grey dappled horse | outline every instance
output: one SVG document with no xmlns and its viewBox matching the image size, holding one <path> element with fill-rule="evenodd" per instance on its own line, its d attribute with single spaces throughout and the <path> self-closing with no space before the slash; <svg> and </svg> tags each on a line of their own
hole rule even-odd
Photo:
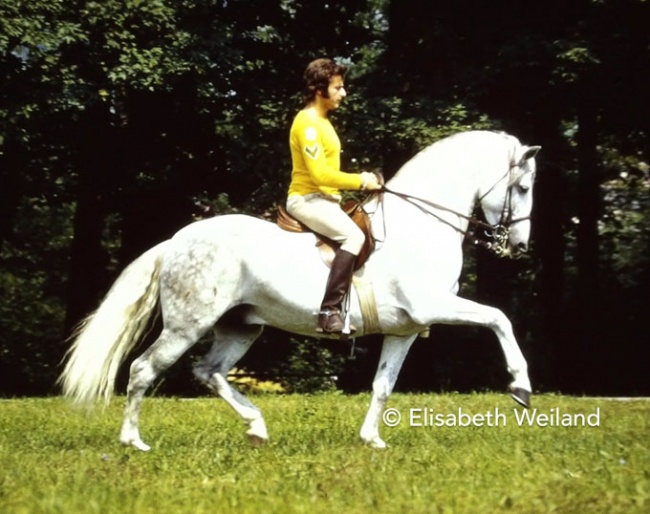
<svg viewBox="0 0 650 514">
<path fill-rule="evenodd" d="M 305 336 L 314 336 L 316 317 L 328 272 L 314 245 L 314 235 L 288 233 L 267 221 L 243 215 L 225 215 L 192 223 L 164 242 L 147 251 L 123 271 L 99 307 L 82 325 L 70 350 L 61 380 L 65 395 L 82 404 L 112 395 L 117 369 L 142 336 L 159 304 L 164 327 L 157 341 L 132 363 L 120 441 L 144 451 L 151 449 L 141 438 L 138 425 L 142 398 L 152 382 L 200 339 L 211 334 L 213 346 L 195 369 L 195 375 L 213 389 L 249 424 L 247 434 L 254 443 L 269 439 L 262 413 L 227 382 L 228 371 L 240 360 L 267 325 Z M 451 136 L 426 148 L 403 166 L 387 186 L 383 208 L 377 208 L 372 218 L 373 231 L 380 242 L 368 261 L 355 275 L 355 279 L 364 283 L 374 299 L 377 323 L 369 327 L 362 314 L 356 289 L 351 289 L 349 319 L 357 328 L 357 336 L 375 332 L 385 334 L 369 409 L 360 432 L 361 439 L 373 447 L 386 447 L 379 433 L 379 421 L 406 355 L 417 335 L 433 324 L 467 324 L 492 328 L 499 341 L 513 381 L 510 386 L 513 398 L 527 407 L 531 390 L 526 361 L 519 348 L 508 318 L 499 310 L 457 296 L 463 256 L 462 245 L 475 203 L 479 203 L 503 254 L 527 250 L 537 147 L 524 146 L 514 137 L 500 133 L 473 131 Z"/>
</svg>

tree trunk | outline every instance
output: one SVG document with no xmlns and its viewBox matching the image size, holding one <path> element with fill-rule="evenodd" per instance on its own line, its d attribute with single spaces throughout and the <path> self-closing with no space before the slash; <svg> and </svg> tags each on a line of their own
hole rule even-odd
<svg viewBox="0 0 650 514">
<path fill-rule="evenodd" d="M 553 390 L 564 387 L 563 378 L 568 375 L 562 368 L 564 361 L 558 357 L 566 354 L 566 335 L 565 254 L 564 225 L 566 214 L 566 185 L 560 160 L 565 151 L 565 144 L 557 132 L 560 116 L 549 118 L 549 123 L 536 134 L 534 141 L 543 141 L 543 148 L 537 160 L 538 170 L 532 224 L 532 242 L 534 254 L 540 261 L 538 310 L 535 314 L 535 331 L 540 344 L 531 349 L 530 360 L 531 372 L 542 380 L 535 386 Z"/>
<path fill-rule="evenodd" d="M 601 392 L 607 381 L 607 357 L 602 346 L 604 334 L 599 309 L 602 291 L 600 286 L 598 225 L 600 209 L 600 172 L 597 162 L 597 121 L 594 106 L 590 103 L 589 82 L 585 81 L 580 89 L 577 107 L 578 120 L 577 147 L 579 175 L 578 184 L 578 213 L 579 223 L 577 233 L 577 265 L 578 273 L 575 311 L 577 315 L 573 340 L 575 358 L 572 375 L 576 381 L 575 388 L 576 392 L 582 392 L 587 388 L 597 394 Z M 593 376 L 602 377 L 598 382 L 594 383 Z"/>
<path fill-rule="evenodd" d="M 578 296 L 586 319 L 593 319 L 594 300 L 598 291 L 599 275 L 599 255 L 598 224 L 600 208 L 600 185 L 601 179 L 597 161 L 597 124 L 595 110 L 588 100 L 589 96 L 585 91 L 578 103 L 578 123 L 579 127 L 577 136 L 579 179 L 578 204 L 579 222 L 577 236 Z"/>
<path fill-rule="evenodd" d="M 75 161 L 72 165 L 79 173 L 76 197 L 76 206 L 73 224 L 73 236 L 70 253 L 66 316 L 64 329 L 67 335 L 79 321 L 96 308 L 104 288 L 108 256 L 102 245 L 102 236 L 107 209 L 104 195 L 110 187 L 107 180 L 114 168 L 113 162 L 120 149 L 114 148 L 114 131 L 110 121 L 110 113 L 106 106 L 99 106 L 87 112 L 70 134 L 76 146 L 72 155 Z"/>
<path fill-rule="evenodd" d="M 65 330 L 67 335 L 81 319 L 96 308 L 103 283 L 108 257 L 102 246 L 102 233 L 104 225 L 104 207 L 98 195 L 90 188 L 83 188 L 78 196 L 73 225 L 74 235 L 71 247 L 67 299 L 67 307 L 65 323 Z"/>
</svg>

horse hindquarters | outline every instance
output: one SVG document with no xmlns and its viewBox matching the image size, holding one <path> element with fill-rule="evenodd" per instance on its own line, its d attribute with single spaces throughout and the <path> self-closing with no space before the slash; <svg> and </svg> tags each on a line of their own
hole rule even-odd
<svg viewBox="0 0 650 514">
<path fill-rule="evenodd" d="M 175 238 L 165 256 L 160 275 L 160 297 L 164 326 L 159 338 L 139 357 L 131 364 L 126 402 L 120 440 L 124 445 L 131 445 L 143 451 L 149 450 L 149 446 L 142 441 L 139 434 L 139 417 L 143 397 L 153 382 L 216 325 L 220 317 L 232 307 L 233 292 L 236 282 L 224 263 L 228 261 L 216 246 L 205 240 Z"/>
</svg>

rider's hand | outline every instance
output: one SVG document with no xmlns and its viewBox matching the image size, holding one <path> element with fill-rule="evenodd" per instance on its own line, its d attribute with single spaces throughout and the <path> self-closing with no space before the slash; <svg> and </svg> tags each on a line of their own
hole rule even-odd
<svg viewBox="0 0 650 514">
<path fill-rule="evenodd" d="M 381 185 L 376 174 L 369 172 L 361 172 L 361 176 L 363 181 L 363 185 L 362 190 L 366 190 L 370 191 L 377 190 L 381 189 Z"/>
</svg>

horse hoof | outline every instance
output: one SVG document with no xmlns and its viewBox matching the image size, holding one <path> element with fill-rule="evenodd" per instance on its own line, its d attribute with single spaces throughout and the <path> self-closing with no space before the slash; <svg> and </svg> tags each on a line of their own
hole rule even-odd
<svg viewBox="0 0 650 514">
<path fill-rule="evenodd" d="M 511 391 L 511 396 L 515 401 L 521 405 L 526 408 L 530 408 L 530 392 L 524 389 L 520 388 L 513 388 Z"/>
<path fill-rule="evenodd" d="M 145 443 L 141 440 L 133 440 L 129 441 L 122 441 L 123 446 L 129 446 L 134 448 L 142 452 L 147 452 L 151 450 L 151 447 Z"/>
<path fill-rule="evenodd" d="M 375 438 L 367 439 L 363 439 L 363 440 L 368 447 L 374 449 L 386 449 L 387 447 L 386 443 L 379 437 L 373 437 Z"/>
<path fill-rule="evenodd" d="M 268 441 L 269 440 L 265 438 L 260 436 L 261 435 L 250 433 L 246 433 L 247 437 L 250 443 L 253 447 L 261 447 L 265 445 Z"/>
</svg>

